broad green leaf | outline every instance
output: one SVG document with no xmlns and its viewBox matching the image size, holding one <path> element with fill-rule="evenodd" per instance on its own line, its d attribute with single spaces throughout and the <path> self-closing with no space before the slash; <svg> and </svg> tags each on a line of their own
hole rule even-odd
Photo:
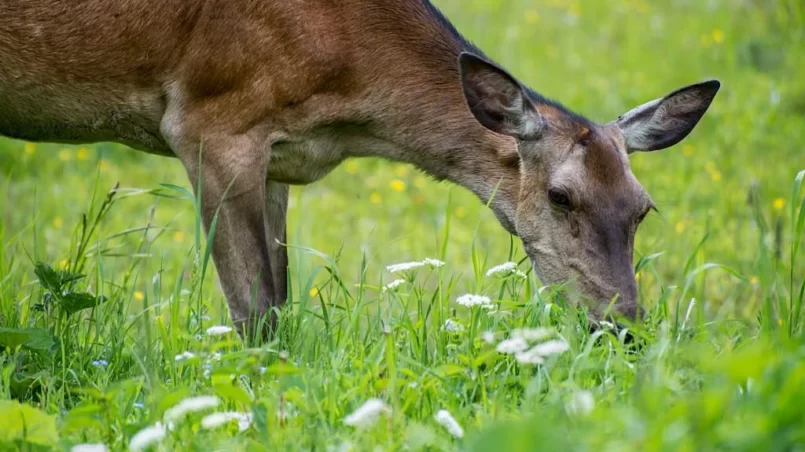
<svg viewBox="0 0 805 452">
<path fill-rule="evenodd" d="M 58 440 L 55 417 L 47 414 L 31 406 L 14 401 L 0 401 L 0 419 L 2 419 L 2 428 L 0 428 L 0 441 L 7 441 L 22 440 L 29 443 L 41 445 L 55 445 Z"/>
<path fill-rule="evenodd" d="M 10 328 L 0 327 L 0 347 L 5 347 L 13 349 L 19 346 L 33 350 L 45 351 L 50 350 L 57 345 L 57 339 L 50 333 L 44 329 L 36 328 Z"/>
<path fill-rule="evenodd" d="M 61 297 L 60 301 L 60 305 L 69 315 L 82 310 L 91 308 L 106 301 L 106 297 L 102 296 L 97 296 L 84 292 L 78 292 L 74 293 L 69 293 Z"/>
</svg>

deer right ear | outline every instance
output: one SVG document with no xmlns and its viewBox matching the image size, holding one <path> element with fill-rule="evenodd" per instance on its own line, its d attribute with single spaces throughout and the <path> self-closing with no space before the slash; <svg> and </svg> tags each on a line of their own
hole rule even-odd
<svg viewBox="0 0 805 452">
<path fill-rule="evenodd" d="M 464 52 L 458 56 L 461 80 L 464 96 L 468 106 L 474 117 L 489 130 L 525 141 L 540 138 L 544 125 L 544 121 L 519 83 L 503 69 L 475 55 Z"/>
</svg>

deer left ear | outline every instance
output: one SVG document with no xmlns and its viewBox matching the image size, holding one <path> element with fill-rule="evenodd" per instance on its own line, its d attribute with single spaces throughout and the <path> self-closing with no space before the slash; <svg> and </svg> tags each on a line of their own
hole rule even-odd
<svg viewBox="0 0 805 452">
<path fill-rule="evenodd" d="M 660 99 L 655 100 L 642 105 L 626 113 L 614 121 L 624 135 L 627 149 L 631 153 L 637 151 L 653 151 L 667 148 L 676 144 L 686 137 L 697 124 L 709 107 L 720 87 L 720 82 L 716 80 L 710 80 L 704 82 L 687 86 L 677 90 Z"/>
<path fill-rule="evenodd" d="M 461 80 L 464 96 L 468 106 L 474 117 L 487 129 L 522 140 L 533 140 L 539 138 L 542 132 L 544 121 L 522 87 L 514 78 L 501 68 L 475 55 L 464 52 L 459 57 L 459 64 Z"/>
</svg>

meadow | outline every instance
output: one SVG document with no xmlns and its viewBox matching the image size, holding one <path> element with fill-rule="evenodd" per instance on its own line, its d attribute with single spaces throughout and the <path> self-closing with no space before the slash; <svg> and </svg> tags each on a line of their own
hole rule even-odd
<svg viewBox="0 0 805 452">
<path fill-rule="evenodd" d="M 437 4 L 462 33 L 528 85 L 599 122 L 608 122 L 632 107 L 699 79 L 718 78 L 723 86 L 703 120 L 685 141 L 667 150 L 631 156 L 632 169 L 659 207 L 637 231 L 635 264 L 646 320 L 629 326 L 630 335 L 610 329 L 589 333 L 585 313 L 539 283 L 516 238 L 508 236 L 488 209 L 464 189 L 430 180 L 414 168 L 372 159 L 348 161 L 321 182 L 292 189 L 289 213 L 290 295 L 274 342 L 247 348 L 234 333 L 199 224 L 186 175 L 177 161 L 135 152 L 116 144 L 73 146 L 0 140 L 0 450 L 75 450 L 412 450 L 805 450 L 805 245 L 805 76 L 805 5 L 799 0 L 588 0 L 437 0 Z M 392 273 L 387 266 L 428 258 L 444 262 Z M 514 353 L 523 343 L 544 344 L 538 357 Z M 466 306 L 465 293 L 488 297 L 490 306 Z M 489 272 L 504 262 L 514 262 L 525 277 L 507 267 Z"/>
</svg>

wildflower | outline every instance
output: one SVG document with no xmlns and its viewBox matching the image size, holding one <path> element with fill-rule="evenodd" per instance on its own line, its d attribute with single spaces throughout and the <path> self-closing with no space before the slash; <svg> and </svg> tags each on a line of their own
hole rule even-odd
<svg viewBox="0 0 805 452">
<path fill-rule="evenodd" d="M 785 206 L 785 199 L 783 198 L 776 198 L 773 202 L 773 206 L 775 210 L 782 210 Z"/>
<path fill-rule="evenodd" d="M 461 305 L 467 307 L 472 307 L 482 305 L 490 305 L 491 301 L 489 297 L 484 296 L 480 295 L 469 294 L 465 294 L 457 298 L 456 302 Z"/>
<path fill-rule="evenodd" d="M 517 268 L 517 264 L 513 262 L 507 262 L 496 266 L 490 269 L 486 273 L 487 277 L 493 276 L 497 277 L 502 278 L 508 277 L 513 275 L 517 276 L 521 278 L 525 278 L 528 276 Z"/>
<path fill-rule="evenodd" d="M 222 426 L 234 420 L 238 422 L 239 431 L 244 431 L 248 429 L 252 422 L 252 416 L 250 413 L 230 412 L 216 412 L 208 415 L 201 419 L 201 427 L 208 430 Z"/>
<path fill-rule="evenodd" d="M 456 333 L 460 333 L 464 331 L 466 327 L 460 323 L 451 319 L 447 319 L 443 328 L 446 331 Z"/>
<path fill-rule="evenodd" d="M 382 292 L 392 291 L 396 290 L 398 288 L 405 283 L 406 283 L 406 280 L 401 279 L 397 279 L 386 285 L 382 288 Z"/>
<path fill-rule="evenodd" d="M 407 271 L 419 268 L 425 266 L 425 262 L 416 261 L 412 262 L 409 262 L 390 265 L 385 268 L 392 273 L 398 273 Z"/>
<path fill-rule="evenodd" d="M 71 448 L 71 452 L 107 452 L 108 449 L 106 445 L 101 443 L 86 443 L 84 444 L 79 444 L 75 445 Z"/>
<path fill-rule="evenodd" d="M 565 342 L 558 340 L 554 340 L 539 344 L 528 350 L 516 353 L 516 357 L 517 361 L 523 364 L 541 364 L 544 362 L 544 358 L 551 355 L 562 353 L 570 348 Z"/>
<path fill-rule="evenodd" d="M 495 333 L 491 331 L 486 331 L 481 334 L 481 338 L 488 344 L 493 344 L 495 341 Z"/>
<path fill-rule="evenodd" d="M 520 328 L 512 330 L 512 337 L 525 339 L 523 340 L 531 342 L 536 342 L 547 338 L 554 334 L 555 334 L 555 330 L 547 328 L 539 327 L 541 328 Z"/>
<path fill-rule="evenodd" d="M 174 242 L 180 243 L 184 240 L 185 236 L 184 232 L 180 231 L 175 231 L 173 234 L 173 238 Z"/>
<path fill-rule="evenodd" d="M 437 259 L 429 258 L 425 258 L 423 261 L 424 264 L 432 268 L 438 268 L 443 266 L 446 264 L 442 261 Z"/>
<path fill-rule="evenodd" d="M 318 296 L 319 292 L 318 288 L 314 287 L 310 289 L 309 294 L 312 297 Z"/>
<path fill-rule="evenodd" d="M 25 154 L 30 155 L 34 154 L 36 149 L 36 145 L 33 143 L 25 143 L 24 148 L 24 150 Z"/>
<path fill-rule="evenodd" d="M 351 160 L 346 163 L 345 168 L 347 173 L 350 174 L 357 174 L 359 169 L 359 163 L 355 160 Z"/>
<path fill-rule="evenodd" d="M 462 428 L 453 416 L 445 409 L 440 409 L 434 417 L 436 421 L 444 427 L 450 434 L 456 438 L 463 438 L 464 432 Z"/>
<path fill-rule="evenodd" d="M 529 345 L 527 341 L 520 337 L 516 337 L 507 339 L 499 343 L 496 349 L 499 353 L 510 354 L 518 353 L 523 351 L 527 349 Z"/>
<path fill-rule="evenodd" d="M 391 188 L 395 191 L 400 192 L 404 191 L 406 189 L 406 185 L 403 181 L 398 179 L 394 179 L 390 184 Z"/>
<path fill-rule="evenodd" d="M 712 37 L 714 42 L 717 43 L 721 43 L 723 42 L 725 38 L 725 34 L 721 29 L 717 28 L 712 31 Z"/>
<path fill-rule="evenodd" d="M 96 360 L 92 361 L 91 365 L 95 367 L 107 367 L 108 365 L 109 364 L 107 360 L 101 359 L 100 360 Z"/>
<path fill-rule="evenodd" d="M 60 217 L 55 217 L 52 222 L 54 228 L 58 229 L 62 228 L 63 224 L 63 219 Z"/>
<path fill-rule="evenodd" d="M 216 396 L 198 396 L 196 397 L 191 397 L 183 400 L 176 405 L 165 411 L 164 418 L 167 422 L 177 421 L 183 418 L 186 414 L 217 407 L 221 400 Z"/>
<path fill-rule="evenodd" d="M 133 295 L 136 301 L 142 301 L 144 300 L 144 296 L 143 292 L 139 291 L 135 291 Z"/>
<path fill-rule="evenodd" d="M 595 403 L 594 398 L 591 392 L 585 390 L 574 392 L 570 400 L 566 403 L 566 408 L 569 413 L 575 415 L 587 415 L 591 413 L 594 408 Z"/>
<path fill-rule="evenodd" d="M 154 425 L 143 429 L 136 433 L 129 441 L 129 447 L 133 452 L 144 450 L 146 449 L 155 443 L 161 441 L 166 435 L 166 428 L 160 423 L 158 422 Z"/>
<path fill-rule="evenodd" d="M 605 328 L 614 330 L 616 328 L 615 324 L 612 323 L 608 321 L 602 320 L 598 322 L 601 324 L 600 325 Z"/>
<path fill-rule="evenodd" d="M 368 400 L 359 408 L 345 418 L 343 422 L 347 425 L 362 427 L 367 427 L 373 425 L 381 414 L 390 412 L 390 407 L 383 401 L 377 398 L 373 398 Z"/>
<path fill-rule="evenodd" d="M 194 358 L 196 356 L 193 352 L 185 351 L 175 356 L 175 362 L 179 362 Z"/>
<path fill-rule="evenodd" d="M 88 149 L 84 147 L 80 147 L 76 152 L 76 156 L 78 160 L 87 160 L 89 156 L 89 153 Z"/>
<path fill-rule="evenodd" d="M 69 261 L 65 259 L 59 262 L 59 268 L 63 270 L 66 270 L 69 266 Z"/>
<path fill-rule="evenodd" d="M 215 326 L 209 327 L 206 331 L 207 336 L 219 336 L 224 335 L 229 333 L 233 330 L 232 327 L 221 325 L 217 325 L 219 326 Z"/>
</svg>

